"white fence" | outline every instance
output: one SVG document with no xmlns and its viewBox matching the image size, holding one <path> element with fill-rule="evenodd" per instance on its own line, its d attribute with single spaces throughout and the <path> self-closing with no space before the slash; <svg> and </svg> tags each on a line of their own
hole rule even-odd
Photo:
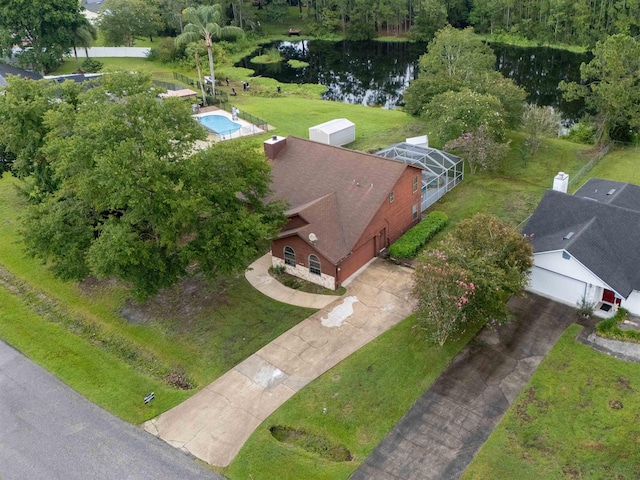
<svg viewBox="0 0 640 480">
<path fill-rule="evenodd" d="M 126 57 L 145 58 L 149 55 L 150 48 L 146 47 L 92 47 L 88 49 L 88 55 L 93 58 L 112 57 Z M 86 57 L 85 48 L 77 48 L 78 57 Z M 73 56 L 73 51 L 69 54 Z"/>
</svg>

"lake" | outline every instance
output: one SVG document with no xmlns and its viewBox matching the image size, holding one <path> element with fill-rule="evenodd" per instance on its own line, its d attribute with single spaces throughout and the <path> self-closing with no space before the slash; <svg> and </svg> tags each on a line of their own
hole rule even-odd
<svg viewBox="0 0 640 480">
<path fill-rule="evenodd" d="M 324 85 L 328 89 L 323 95 L 323 99 L 392 109 L 400 103 L 404 91 L 417 74 L 418 58 L 426 51 L 426 44 L 405 42 L 336 42 L 299 40 L 294 42 L 286 41 L 274 42 L 263 47 L 240 61 L 235 65 L 255 70 L 255 76 L 266 76 L 284 83 L 307 83 Z M 590 54 L 579 54 L 563 50 L 541 47 L 526 48 L 500 44 L 491 46 L 497 56 L 496 69 L 527 90 L 528 101 L 540 105 L 550 105 L 558 108 L 564 119 L 576 121 L 582 113 L 583 105 L 579 102 L 564 102 L 557 86 L 561 80 L 578 81 L 580 64 L 590 60 Z M 281 52 L 284 61 L 274 64 L 255 64 L 250 62 L 251 58 L 275 47 Z M 287 64 L 288 59 L 300 60 L 309 63 L 306 67 L 295 69 Z"/>
</svg>

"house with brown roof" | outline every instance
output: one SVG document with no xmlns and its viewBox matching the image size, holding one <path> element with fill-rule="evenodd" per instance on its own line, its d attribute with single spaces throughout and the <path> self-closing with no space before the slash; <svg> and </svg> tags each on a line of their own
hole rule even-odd
<svg viewBox="0 0 640 480">
<path fill-rule="evenodd" d="M 274 136 L 263 144 L 265 153 L 272 166 L 272 197 L 288 202 L 287 223 L 272 244 L 272 260 L 274 266 L 284 266 L 287 272 L 331 289 L 336 289 L 420 220 L 421 186 L 421 167 L 373 155 L 290 136 L 286 138 Z"/>
</svg>

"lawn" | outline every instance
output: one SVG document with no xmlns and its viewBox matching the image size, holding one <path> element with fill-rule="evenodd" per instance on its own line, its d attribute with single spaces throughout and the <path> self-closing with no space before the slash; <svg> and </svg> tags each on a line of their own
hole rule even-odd
<svg viewBox="0 0 640 480">
<path fill-rule="evenodd" d="M 232 480 L 259 479 L 346 479 L 366 457 L 472 336 L 471 331 L 460 341 L 447 343 L 444 348 L 427 344 L 412 329 L 413 317 L 409 317 L 358 351 L 314 381 L 293 397 L 262 423 L 250 438 L 230 466 L 222 473 Z M 316 436 L 316 447 L 305 448 L 276 440 L 269 429 L 274 426 L 285 426 Z M 353 461 L 332 461 L 326 458 L 327 451 L 340 446 L 347 449 L 353 457 Z"/>
<path fill-rule="evenodd" d="M 1 337 L 57 374 L 89 399 L 130 422 L 139 423 L 164 411 L 193 394 L 194 390 L 187 391 L 168 387 L 167 375 L 180 376 L 199 389 L 311 314 L 313 310 L 290 306 L 269 299 L 251 287 L 242 275 L 207 282 L 201 279 L 185 282 L 140 306 L 127 299 L 127 289 L 114 282 L 87 281 L 80 283 L 59 281 L 38 261 L 25 257 L 19 242 L 19 215 L 25 204 L 14 188 L 16 181 L 6 174 L 0 181 L 0 283 L 0 291 L 5 297 L 10 290 L 12 301 L 3 301 L 0 317 Z M 140 398 L 155 389 L 157 400 L 149 408 L 139 409 Z M 26 331 L 39 331 L 33 327 L 25 328 L 40 322 L 42 334 L 25 337 Z M 120 393 L 114 397 L 113 378 L 118 378 Z M 94 349 L 93 355 L 75 353 Z M 30 312 L 26 316 L 17 312 Z M 13 319 L 25 319 L 24 323 Z"/>
<path fill-rule="evenodd" d="M 429 210 L 439 210 L 444 212 L 451 218 L 446 232 L 460 220 L 469 217 L 478 212 L 492 213 L 515 226 L 526 220 L 533 211 L 546 190 L 552 187 L 554 176 L 561 170 L 571 175 L 578 171 L 590 158 L 587 152 L 588 146 L 574 143 L 559 139 L 547 139 L 545 145 L 535 156 L 524 161 L 521 154 L 524 137 L 519 134 L 511 133 L 512 148 L 502 168 L 497 172 L 480 171 L 473 175 L 466 171 L 464 182 L 458 186 L 432 206 Z M 609 159 L 602 161 L 609 163 Z"/>
<path fill-rule="evenodd" d="M 581 327 L 573 324 L 565 333 L 544 361 L 483 447 L 463 476 L 463 480 L 488 479 L 496 478 L 525 480 L 608 479 L 638 479 L 640 462 L 638 416 L 640 409 L 640 365 L 620 361 L 595 351 L 573 339 Z"/>
<path fill-rule="evenodd" d="M 614 149 L 598 164 L 586 175 L 589 177 L 602 178 L 640 185 L 640 147 L 637 146 L 624 149 Z M 581 186 L 587 179 L 586 177 L 583 182 L 579 182 L 577 187 Z"/>
</svg>

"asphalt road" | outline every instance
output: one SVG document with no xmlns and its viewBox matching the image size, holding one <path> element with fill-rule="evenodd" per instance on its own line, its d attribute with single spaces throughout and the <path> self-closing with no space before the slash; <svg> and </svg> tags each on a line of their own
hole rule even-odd
<svg viewBox="0 0 640 480">
<path fill-rule="evenodd" d="M 90 402 L 4 342 L 0 341 L 0 479 L 5 480 L 149 480 L 154 479 L 177 480 L 224 479 L 200 465 L 192 458 L 142 430 L 115 417 Z"/>
</svg>

